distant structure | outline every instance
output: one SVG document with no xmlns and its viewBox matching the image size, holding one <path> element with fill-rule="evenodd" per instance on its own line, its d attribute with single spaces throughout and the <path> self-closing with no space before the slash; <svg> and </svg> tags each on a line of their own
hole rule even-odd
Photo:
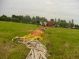
<svg viewBox="0 0 79 59">
<path fill-rule="evenodd" d="M 41 20 L 40 25 L 46 27 L 47 26 L 47 22 L 46 21 L 42 22 Z"/>
<path fill-rule="evenodd" d="M 55 24 L 54 19 L 49 20 L 51 21 L 44 21 L 42 22 L 41 20 L 40 24 L 41 26 L 48 27 L 55 27 Z"/>
<path fill-rule="evenodd" d="M 54 27 L 55 25 L 54 21 L 48 21 L 47 24 L 48 27 Z"/>
</svg>

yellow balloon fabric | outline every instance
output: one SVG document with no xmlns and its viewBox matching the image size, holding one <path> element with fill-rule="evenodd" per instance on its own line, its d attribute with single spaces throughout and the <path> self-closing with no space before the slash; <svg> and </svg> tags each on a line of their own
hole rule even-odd
<svg viewBox="0 0 79 59">
<path fill-rule="evenodd" d="M 43 40 L 43 35 L 39 36 L 35 36 L 31 34 L 23 36 L 25 39 L 26 40 Z"/>
</svg>

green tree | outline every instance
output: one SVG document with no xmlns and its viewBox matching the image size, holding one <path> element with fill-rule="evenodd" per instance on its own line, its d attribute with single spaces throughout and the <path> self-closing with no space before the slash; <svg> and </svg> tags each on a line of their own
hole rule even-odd
<svg viewBox="0 0 79 59">
<path fill-rule="evenodd" d="M 5 15 L 3 15 L 0 17 L 0 21 L 7 21 L 8 19 L 9 18 Z"/>
<path fill-rule="evenodd" d="M 68 27 L 68 23 L 64 20 L 61 20 L 59 25 L 61 26 L 59 27 L 67 28 Z"/>
<path fill-rule="evenodd" d="M 23 22 L 26 23 L 31 23 L 31 21 L 32 21 L 30 16 L 28 14 L 26 17 L 25 15 Z"/>
<path fill-rule="evenodd" d="M 68 25 L 69 23 L 69 28 L 74 28 L 75 24 L 74 26 L 74 20 L 73 19 L 70 21 L 69 21 Z"/>
</svg>

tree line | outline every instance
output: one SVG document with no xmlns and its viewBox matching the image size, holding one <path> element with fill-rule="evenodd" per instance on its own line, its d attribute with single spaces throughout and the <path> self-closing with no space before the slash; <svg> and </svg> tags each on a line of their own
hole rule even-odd
<svg viewBox="0 0 79 59">
<path fill-rule="evenodd" d="M 60 19 L 61 18 L 58 19 L 54 18 L 56 19 L 50 19 L 50 21 L 54 23 L 52 24 L 56 27 L 69 28 L 75 29 L 79 29 L 79 25 L 74 23 L 74 20 L 73 19 L 68 22 L 68 21 Z"/>
<path fill-rule="evenodd" d="M 40 25 L 40 21 L 42 23 L 47 22 L 48 24 L 49 21 L 44 17 L 35 16 L 31 17 L 28 15 L 25 16 L 21 15 L 12 15 L 11 17 L 5 16 L 7 15 L 4 15 L 0 16 L 0 21 L 4 21 L 13 22 L 23 23 L 30 24 L 35 24 Z M 70 28 L 74 28 L 79 29 L 79 25 L 78 24 L 74 24 L 74 20 L 72 18 L 72 20 L 68 22 L 65 20 L 59 19 L 61 18 L 57 19 L 56 18 L 54 19 L 50 19 L 50 23 L 47 25 L 49 25 L 51 22 L 52 26 L 57 27 Z"/>
<path fill-rule="evenodd" d="M 5 16 L 7 15 L 3 15 L 1 16 L 0 17 L 0 21 L 4 21 L 15 22 L 21 23 L 32 24 L 39 24 L 40 21 L 46 21 L 48 20 L 44 17 L 35 16 L 31 17 L 28 15 L 24 16 L 20 15 L 12 15 L 11 17 Z"/>
</svg>

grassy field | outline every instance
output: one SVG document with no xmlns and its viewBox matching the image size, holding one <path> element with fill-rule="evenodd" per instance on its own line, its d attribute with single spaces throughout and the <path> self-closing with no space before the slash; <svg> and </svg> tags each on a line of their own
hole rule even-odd
<svg viewBox="0 0 79 59">
<path fill-rule="evenodd" d="M 43 39 L 42 43 L 45 44 L 48 50 L 48 53 L 51 55 L 47 58 L 50 59 L 79 59 L 79 30 L 73 29 L 58 28 L 49 28 L 45 31 L 44 40 Z M 26 46 L 25 48 L 25 45 L 17 43 L 12 42 L 11 39 L 16 36 L 22 36 L 27 34 L 30 33 L 30 32 L 38 27 L 37 25 L 27 24 L 18 23 L 6 22 L 0 22 L 0 59 L 25 59 L 27 54 L 28 54 L 29 50 Z"/>
</svg>

